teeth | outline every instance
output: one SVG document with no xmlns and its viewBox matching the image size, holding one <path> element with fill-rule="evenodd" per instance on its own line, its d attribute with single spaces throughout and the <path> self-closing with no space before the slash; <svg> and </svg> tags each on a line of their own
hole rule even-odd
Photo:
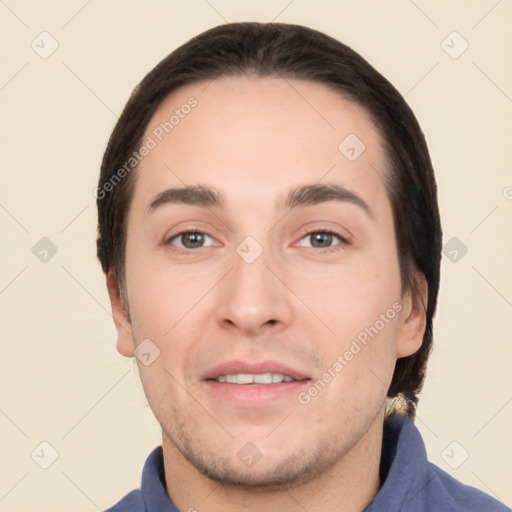
<svg viewBox="0 0 512 512">
<path fill-rule="evenodd" d="M 264 374 L 232 374 L 224 375 L 220 376 L 215 379 L 218 382 L 224 382 L 238 384 L 266 384 L 286 382 L 291 382 L 295 380 L 291 377 L 280 374 L 262 373 Z"/>
<path fill-rule="evenodd" d="M 273 382 L 272 378 L 272 374 L 268 373 L 264 373 L 266 374 L 258 374 L 253 376 L 253 382 L 257 384 L 268 384 Z"/>
<path fill-rule="evenodd" d="M 250 384 L 254 382 L 253 377 L 253 375 L 249 374 L 239 374 L 233 377 L 235 377 L 235 382 L 238 384 Z"/>
</svg>

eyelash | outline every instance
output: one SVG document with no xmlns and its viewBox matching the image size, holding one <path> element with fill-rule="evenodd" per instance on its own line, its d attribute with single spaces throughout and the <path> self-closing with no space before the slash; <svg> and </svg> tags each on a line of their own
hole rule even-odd
<svg viewBox="0 0 512 512">
<path fill-rule="evenodd" d="M 308 247 L 311 249 L 315 249 L 319 252 L 323 253 L 328 252 L 332 252 L 340 250 L 340 246 L 347 246 L 351 244 L 347 238 L 337 231 L 332 229 L 318 229 L 307 230 L 300 239 L 301 240 L 311 235 L 320 233 L 322 234 L 333 235 L 339 239 L 340 243 L 330 247 L 323 248 Z M 181 236 L 187 234 L 203 234 L 213 239 L 214 238 L 207 233 L 199 230 L 185 230 L 169 237 L 165 243 L 165 245 L 171 245 L 172 242 Z M 174 247 L 174 250 L 186 254 L 190 254 L 196 251 L 197 249 L 190 249 L 178 247 Z M 199 247 L 198 249 L 201 249 L 205 247 Z"/>
<path fill-rule="evenodd" d="M 340 246 L 344 246 L 351 245 L 347 238 L 337 231 L 332 229 L 324 228 L 326 229 L 320 229 L 316 228 L 318 229 L 313 229 L 308 231 L 302 236 L 300 240 L 301 240 L 308 236 L 312 234 L 318 234 L 318 233 L 336 236 L 340 241 L 340 243 L 336 245 L 330 247 L 324 248 L 316 248 L 312 247 L 310 248 L 315 249 L 320 252 L 332 252 L 340 250 Z"/>
<path fill-rule="evenodd" d="M 170 245 L 176 239 L 183 235 L 188 234 L 200 234 L 208 236 L 213 239 L 214 238 L 207 233 L 198 229 L 194 230 L 194 229 L 187 230 L 181 231 L 169 237 L 165 243 L 165 245 Z M 195 249 L 190 249 L 178 247 L 173 247 L 177 252 L 188 253 L 186 254 L 196 251 Z M 204 248 L 203 246 L 198 249 Z"/>
</svg>

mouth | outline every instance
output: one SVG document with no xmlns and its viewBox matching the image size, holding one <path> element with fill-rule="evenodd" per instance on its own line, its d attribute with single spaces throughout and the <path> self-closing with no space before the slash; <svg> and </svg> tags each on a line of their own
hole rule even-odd
<svg viewBox="0 0 512 512">
<path fill-rule="evenodd" d="M 294 399 L 303 387 L 312 380 L 310 377 L 294 369 L 272 361 L 267 361 L 259 363 L 249 363 L 241 361 L 230 361 L 211 369 L 202 379 L 210 393 L 212 393 L 218 401 L 226 402 L 239 407 L 252 408 L 266 407 L 280 401 Z"/>
<path fill-rule="evenodd" d="M 257 374 L 243 373 L 238 374 L 233 374 L 221 375 L 216 378 L 214 382 L 226 382 L 232 384 L 249 385 L 251 384 L 266 385 L 284 382 L 292 382 L 297 380 L 288 375 L 276 373 L 261 373 Z"/>
</svg>

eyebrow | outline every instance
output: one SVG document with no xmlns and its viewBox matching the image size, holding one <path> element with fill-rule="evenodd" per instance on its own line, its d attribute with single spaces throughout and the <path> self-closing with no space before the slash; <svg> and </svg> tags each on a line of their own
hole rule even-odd
<svg viewBox="0 0 512 512">
<path fill-rule="evenodd" d="M 289 209 L 314 205 L 329 201 L 335 201 L 346 202 L 357 206 L 364 210 L 373 219 L 373 213 L 369 206 L 360 196 L 340 185 L 331 183 L 325 184 L 316 183 L 297 187 L 289 191 L 285 199 L 278 204 L 281 208 Z M 209 208 L 222 208 L 225 203 L 221 194 L 209 186 L 201 185 L 169 188 L 157 195 L 147 207 L 146 213 L 150 214 L 166 204 L 185 204 Z"/>
<path fill-rule="evenodd" d="M 171 188 L 159 193 L 147 207 L 147 213 L 151 213 L 161 207 L 168 204 L 174 204 L 179 203 L 207 207 L 211 208 L 215 207 L 220 208 L 224 203 L 219 193 L 207 186 L 198 185 L 196 186 L 188 186 Z"/>
<path fill-rule="evenodd" d="M 353 204 L 364 210 L 369 216 L 373 218 L 373 213 L 368 204 L 359 196 L 353 192 L 342 186 L 337 184 L 322 184 L 316 183 L 314 184 L 301 186 L 291 190 L 284 202 L 284 208 L 291 208 L 314 205 L 329 201 L 339 201 Z"/>
</svg>

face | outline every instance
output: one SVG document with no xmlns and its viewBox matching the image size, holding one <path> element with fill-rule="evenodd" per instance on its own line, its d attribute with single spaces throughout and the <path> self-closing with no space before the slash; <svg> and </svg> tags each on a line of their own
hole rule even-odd
<svg viewBox="0 0 512 512">
<path fill-rule="evenodd" d="M 382 422 L 385 400 L 397 357 L 409 356 L 419 348 L 423 334 L 413 298 L 402 294 L 392 213 L 383 178 L 387 171 L 382 140 L 367 112 L 320 84 L 301 81 L 251 77 L 227 77 L 186 87 L 170 95 L 151 119 L 145 134 L 156 143 L 138 165 L 136 183 L 128 217 L 126 256 L 126 298 L 129 310 L 129 323 L 110 279 L 109 289 L 118 332 L 118 349 L 125 356 L 138 355 L 140 373 L 146 396 L 163 430 L 164 448 L 216 481 L 243 486 L 267 486 L 307 479 L 337 464 L 352 451 L 376 422 Z M 161 129 L 174 113 L 172 129 Z M 182 108 L 192 96 L 197 103 L 191 108 Z"/>
</svg>

